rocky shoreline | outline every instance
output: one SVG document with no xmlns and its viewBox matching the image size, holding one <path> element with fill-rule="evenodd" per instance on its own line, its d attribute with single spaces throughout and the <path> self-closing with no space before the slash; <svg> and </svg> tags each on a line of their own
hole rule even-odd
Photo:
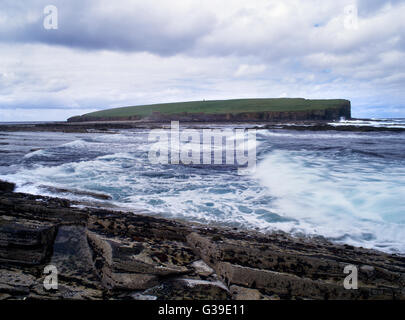
<svg viewBox="0 0 405 320">
<path fill-rule="evenodd" d="M 296 238 L 283 233 L 262 234 L 250 231 L 196 224 L 130 213 L 80 206 L 68 200 L 15 193 L 13 184 L 0 182 L 0 299 L 150 299 L 229 299 L 268 300 L 291 299 L 405 299 L 405 257 L 344 245 L 333 244 L 322 238 Z M 359 290 L 346 290 L 342 284 L 346 275 L 343 271 L 346 265 L 354 265 L 358 268 Z M 44 290 L 44 267 L 52 264 L 58 269 L 58 290 Z"/>
</svg>

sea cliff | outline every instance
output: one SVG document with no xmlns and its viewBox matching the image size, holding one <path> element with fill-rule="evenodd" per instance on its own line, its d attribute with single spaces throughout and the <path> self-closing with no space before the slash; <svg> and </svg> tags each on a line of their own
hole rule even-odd
<svg viewBox="0 0 405 320">
<path fill-rule="evenodd" d="M 173 121 L 196 122 L 265 122 L 280 121 L 284 122 L 295 121 L 327 121 L 338 120 L 342 117 L 349 119 L 351 118 L 351 103 L 347 100 L 317 100 L 295 99 L 247 99 L 245 100 L 231 100 L 199 102 L 190 102 L 132 107 L 119 108 L 106 110 L 69 118 L 67 122 L 110 121 L 149 121 L 164 122 Z"/>
</svg>

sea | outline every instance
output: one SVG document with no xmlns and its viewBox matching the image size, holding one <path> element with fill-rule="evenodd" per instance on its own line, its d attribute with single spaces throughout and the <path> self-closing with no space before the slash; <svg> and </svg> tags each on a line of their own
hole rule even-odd
<svg viewBox="0 0 405 320">
<path fill-rule="evenodd" d="M 390 253 L 405 254 L 405 132 L 361 132 L 330 130 L 326 131 L 296 130 L 292 129 L 266 129 L 256 130 L 256 168 L 247 174 L 240 175 L 236 166 L 223 164 L 216 165 L 172 164 L 151 163 L 149 155 L 151 144 L 149 140 L 150 129 L 117 130 L 107 133 L 15 132 L 0 132 L 0 179 L 16 183 L 18 192 L 61 197 L 142 214 L 147 214 L 198 222 L 209 225 L 221 225 L 264 232 L 281 231 L 300 236 L 322 236 L 334 242 L 376 249 Z M 396 128 L 405 128 L 405 119 L 367 119 L 361 120 L 333 122 L 333 127 L 350 125 Z M 230 125 L 211 125 L 219 132 L 232 129 Z M 101 200 L 97 197 L 92 197 L 92 193 L 109 196 L 111 200 Z M 202 139 L 198 144 L 205 144 Z"/>
</svg>

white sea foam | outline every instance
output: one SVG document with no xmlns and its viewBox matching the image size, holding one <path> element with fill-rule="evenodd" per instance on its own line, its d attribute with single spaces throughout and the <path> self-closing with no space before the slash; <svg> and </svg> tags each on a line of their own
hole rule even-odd
<svg viewBox="0 0 405 320">
<path fill-rule="evenodd" d="M 355 133 L 350 133 L 328 132 L 317 132 L 305 131 L 291 132 L 268 130 L 259 130 L 257 135 L 271 138 L 272 137 L 290 138 L 299 139 L 373 139 L 380 140 L 390 138 L 397 138 L 398 136 L 394 134 L 388 134 L 381 136 L 371 133 L 365 133 L 361 132 Z"/>
<path fill-rule="evenodd" d="M 392 119 L 386 120 L 382 119 L 374 120 L 373 119 L 367 120 L 363 120 L 359 119 L 361 120 L 342 120 L 338 122 L 333 122 L 329 123 L 329 125 L 336 126 L 369 126 L 376 127 L 395 128 L 405 128 L 405 120 L 403 119 Z"/>
<path fill-rule="evenodd" d="M 37 156 L 46 156 L 48 155 L 47 151 L 43 150 L 35 150 L 37 151 L 33 151 L 23 156 L 27 159 L 30 158 Z"/>
<path fill-rule="evenodd" d="M 276 212 L 297 219 L 301 223 L 292 230 L 286 230 L 311 234 L 320 234 L 330 238 L 357 245 L 372 247 L 389 247 L 394 250 L 405 251 L 405 220 L 401 213 L 405 212 L 405 202 L 403 196 L 405 192 L 405 168 L 386 169 L 382 167 L 367 170 L 363 173 L 359 163 L 343 163 L 329 159 L 316 158 L 308 154 L 302 154 L 283 151 L 277 151 L 268 156 L 257 168 L 256 177 L 260 183 L 268 188 L 270 194 L 275 196 L 274 204 Z"/>
<path fill-rule="evenodd" d="M 405 252 L 404 218 L 405 170 L 401 163 L 382 161 L 367 161 L 362 158 L 344 156 L 335 158 L 315 150 L 302 151 L 273 149 L 272 144 L 275 140 L 284 145 L 284 137 L 288 143 L 296 143 L 296 139 L 306 139 L 322 146 L 339 146 L 350 138 L 380 139 L 383 146 L 397 136 L 388 134 L 340 133 L 278 132 L 259 130 L 258 151 L 262 151 L 255 176 L 238 176 L 235 169 L 211 166 L 153 165 L 148 161 L 147 131 L 85 137 L 59 147 L 30 154 L 26 160 L 31 163 L 29 167 L 21 167 L 16 173 L 0 176 L 1 179 L 17 183 L 17 191 L 38 194 L 52 195 L 51 191 L 43 189 L 41 185 L 103 193 L 113 196 L 112 204 L 132 210 L 148 211 L 166 216 L 256 229 L 264 231 L 279 229 L 287 232 L 326 236 L 336 241 L 384 250 Z M 43 163 L 32 166 L 31 157 L 46 155 Z M 58 160 L 65 155 L 69 156 L 67 162 L 57 165 L 52 160 Z M 200 149 L 199 143 L 191 143 L 190 148 Z M 72 199 L 84 199 L 77 196 L 65 194 Z M 48 157 L 51 165 L 47 164 Z"/>
</svg>

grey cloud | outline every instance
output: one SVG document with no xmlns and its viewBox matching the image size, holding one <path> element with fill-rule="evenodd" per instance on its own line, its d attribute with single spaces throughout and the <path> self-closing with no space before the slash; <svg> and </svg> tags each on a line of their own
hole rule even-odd
<svg viewBox="0 0 405 320">
<path fill-rule="evenodd" d="M 36 19 L 28 19 L 20 25 L 3 25 L 0 32 L 0 41 L 32 43 L 36 42 L 51 45 L 57 45 L 90 50 L 146 51 L 164 56 L 183 52 L 194 46 L 198 38 L 210 32 L 215 24 L 215 16 L 206 12 L 184 12 L 192 16 L 181 16 L 182 12 L 178 12 L 178 16 L 174 14 L 165 14 L 164 7 L 153 10 L 151 5 L 145 6 L 133 2 L 129 7 L 116 5 L 112 13 L 96 5 L 101 3 L 93 0 L 75 1 L 67 1 L 57 0 L 52 3 L 58 8 L 59 24 L 58 30 L 44 30 L 43 25 L 43 9 L 49 1 L 36 1 L 30 2 L 29 6 L 16 5 L 14 1 L 6 0 L 0 4 L 0 10 L 10 16 L 18 16 L 17 20 L 21 20 L 30 15 Z"/>
<path fill-rule="evenodd" d="M 48 4 L 48 0 L 33 0 L 23 5 L 13 0 L 3 0 L 0 5 L 0 11 L 6 14 L 10 21 L 16 20 L 21 23 L 9 24 L 0 21 L 0 41 L 28 43 L 42 43 L 86 50 L 108 50 L 132 52 L 148 52 L 164 56 L 168 56 L 181 53 L 196 56 L 259 56 L 267 61 L 278 61 L 284 58 L 304 56 L 316 52 L 331 52 L 344 55 L 385 39 L 386 34 L 378 30 L 373 34 L 365 34 L 351 41 L 333 40 L 334 32 L 341 31 L 328 29 L 328 21 L 343 12 L 344 5 L 333 5 L 331 10 L 322 10 L 325 21 L 317 28 L 312 26 L 320 17 L 313 21 L 313 5 L 306 4 L 304 13 L 298 6 L 287 19 L 275 19 L 259 16 L 261 9 L 241 8 L 225 19 L 218 22 L 214 11 L 203 10 L 197 4 L 189 10 L 171 9 L 168 1 L 160 3 L 133 1 L 129 2 L 121 1 L 113 2 L 108 9 L 102 7 L 107 1 L 86 0 L 52 1 L 59 11 L 59 30 L 45 30 L 42 25 L 44 16 L 43 8 Z M 378 0 L 358 0 L 359 14 L 369 14 L 377 11 L 388 1 Z M 405 0 L 390 0 L 393 5 L 404 4 Z M 402 50 L 404 35 L 399 34 L 402 40 L 397 44 Z M 261 11 L 272 10 L 270 4 Z M 242 21 L 246 20 L 251 21 L 246 26 Z M 298 5 L 292 1 L 293 7 Z"/>
<path fill-rule="evenodd" d="M 358 0 L 357 2 L 358 10 L 358 14 L 361 16 L 368 16 L 377 13 L 380 9 L 386 5 L 391 4 L 392 6 L 396 6 L 396 5 L 405 3 L 405 1 L 403 0 Z"/>
</svg>

